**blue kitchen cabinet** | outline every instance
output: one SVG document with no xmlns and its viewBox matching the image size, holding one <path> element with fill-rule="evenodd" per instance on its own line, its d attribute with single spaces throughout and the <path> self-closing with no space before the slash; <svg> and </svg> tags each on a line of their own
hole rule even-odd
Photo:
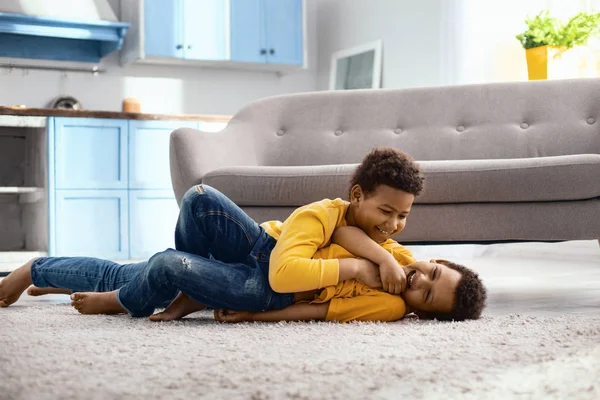
<svg viewBox="0 0 600 400">
<path fill-rule="evenodd" d="M 144 32 L 145 44 L 144 48 L 146 55 L 151 56 L 175 58 L 176 57 L 183 57 L 183 40 L 182 23 L 183 7 L 182 0 L 145 0 L 144 5 Z"/>
<path fill-rule="evenodd" d="M 267 56 L 267 62 L 277 64 L 297 64 L 301 65 L 303 62 L 303 19 L 302 0 L 262 0 L 264 3 L 265 27 L 265 32 Z"/>
<path fill-rule="evenodd" d="M 108 119 L 59 118 L 53 118 L 53 128 L 55 135 L 52 148 L 54 164 L 50 165 L 49 172 L 54 180 L 56 189 L 127 189 L 128 185 L 127 142 L 127 132 L 128 128 L 126 120 Z"/>
<path fill-rule="evenodd" d="M 181 58 L 193 60 L 223 60 L 227 58 L 226 39 L 226 10 L 227 0 L 144 0 L 144 47 L 145 55 L 150 57 Z"/>
<path fill-rule="evenodd" d="M 226 30 L 226 14 L 227 0 L 183 0 L 183 27 L 184 49 L 184 58 L 192 60 L 223 60 L 227 59 L 227 45 L 226 40 L 228 36 Z"/>
<path fill-rule="evenodd" d="M 115 260 L 144 259 L 155 253 L 174 246 L 174 231 L 179 211 L 170 180 L 169 143 L 171 132 L 182 127 L 199 128 L 200 122 L 180 121 L 95 119 L 54 117 L 48 119 L 48 158 L 49 256 L 91 256 Z"/>
<path fill-rule="evenodd" d="M 262 0 L 231 0 L 230 12 L 231 28 L 231 60 L 239 62 L 260 63 L 265 63 L 267 58 Z"/>
<path fill-rule="evenodd" d="M 130 250 L 130 259 L 146 259 L 157 252 L 162 251 L 170 247 L 174 249 L 174 231 L 179 211 L 172 187 L 170 174 L 169 151 L 169 142 L 171 132 L 179 128 L 198 128 L 198 122 L 174 121 L 129 121 L 129 172 Z"/>
<path fill-rule="evenodd" d="M 169 156 L 169 142 L 171 132 L 179 128 L 198 128 L 198 122 L 176 121 L 152 121 L 137 120 L 129 122 L 129 189 L 168 189 L 172 191 Z"/>
<path fill-rule="evenodd" d="M 179 209 L 172 190 L 129 190 L 130 237 L 130 259 L 147 259 L 156 253 L 174 247 L 174 233 L 179 213 Z"/>
<path fill-rule="evenodd" d="M 231 60 L 241 62 L 303 65 L 303 9 L 302 0 L 231 0 L 230 7 L 231 31 Z"/>
<path fill-rule="evenodd" d="M 67 256 L 87 256 L 118 260 L 125 260 L 129 258 L 128 194 L 126 190 L 57 190 L 55 194 L 55 230 L 51 234 L 50 255 Z"/>
</svg>

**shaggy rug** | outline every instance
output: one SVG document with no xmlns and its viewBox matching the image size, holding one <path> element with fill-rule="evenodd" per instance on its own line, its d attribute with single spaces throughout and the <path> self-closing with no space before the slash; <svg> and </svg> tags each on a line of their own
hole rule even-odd
<svg viewBox="0 0 600 400">
<path fill-rule="evenodd" d="M 124 316 L 82 316 L 66 304 L 39 307 L 14 307 L 0 310 L 0 399 L 268 399 L 414 399 L 418 398 L 499 399 L 596 399 L 600 397 L 600 317 L 579 315 L 544 317 L 517 315 L 486 317 L 476 322 L 444 323 L 408 319 L 394 323 L 294 323 L 225 325 L 216 323 L 208 312 L 196 313 L 179 322 L 156 323 Z"/>
</svg>

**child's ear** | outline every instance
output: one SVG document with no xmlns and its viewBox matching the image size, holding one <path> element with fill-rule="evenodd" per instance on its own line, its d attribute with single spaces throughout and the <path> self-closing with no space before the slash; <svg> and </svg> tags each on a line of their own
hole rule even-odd
<svg viewBox="0 0 600 400">
<path fill-rule="evenodd" d="M 433 259 L 429 262 L 441 264 L 448 266 L 448 265 L 450 262 L 450 261 L 443 259 Z"/>
<path fill-rule="evenodd" d="M 360 187 L 361 186 L 357 184 L 353 186 L 351 190 L 351 202 L 358 202 L 362 197 L 362 188 Z"/>
</svg>

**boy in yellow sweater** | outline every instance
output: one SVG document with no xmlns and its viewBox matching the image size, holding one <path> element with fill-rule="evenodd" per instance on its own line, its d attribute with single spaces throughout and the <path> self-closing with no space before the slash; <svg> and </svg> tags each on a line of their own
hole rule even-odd
<svg viewBox="0 0 600 400">
<path fill-rule="evenodd" d="M 353 179 L 349 202 L 338 199 L 321 201 L 299 208 L 284 222 L 272 221 L 259 226 L 223 194 L 205 185 L 193 187 L 183 199 L 176 234 L 176 249 L 156 254 L 147 262 L 124 265 L 91 258 L 39 258 L 20 268 L 0 283 L 0 304 L 5 306 L 15 301 L 28 285 L 69 289 L 77 292 L 92 291 L 105 293 L 74 293 L 72 305 L 84 314 L 128 312 L 131 316 L 150 316 L 156 308 L 180 294 L 164 312 L 150 317 L 155 320 L 177 319 L 204 306 L 217 309 L 216 319 L 233 322 L 244 317 L 254 320 L 292 320 L 323 319 L 343 321 L 356 320 L 397 320 L 408 311 L 422 311 L 441 319 L 478 318 L 484 305 L 485 290 L 476 274 L 466 268 L 443 262 L 415 263 L 409 252 L 389 237 L 403 229 L 414 198 L 422 189 L 423 180 L 417 165 L 405 154 L 394 149 L 376 149 L 365 157 Z M 343 246 L 331 242 L 335 230 L 335 240 Z"/>
</svg>

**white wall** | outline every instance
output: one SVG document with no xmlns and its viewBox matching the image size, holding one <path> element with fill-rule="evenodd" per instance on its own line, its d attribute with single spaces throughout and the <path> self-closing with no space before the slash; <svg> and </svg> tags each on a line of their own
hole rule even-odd
<svg viewBox="0 0 600 400">
<path fill-rule="evenodd" d="M 205 69 L 186 67 L 136 65 L 122 68 L 115 53 L 109 56 L 102 62 L 108 73 L 95 77 L 89 74 L 0 69 L 0 105 L 24 104 L 31 107 L 45 107 L 57 95 L 73 95 L 88 109 L 119 111 L 124 97 L 139 97 L 143 112 L 232 114 L 248 102 L 266 96 L 328 88 L 331 52 L 383 38 L 383 65 L 382 84 L 384 88 L 391 88 L 521 80 L 527 80 L 525 54 L 515 37 L 523 28 L 526 15 L 533 15 L 548 7 L 555 16 L 565 18 L 580 10 L 600 5 L 600 0 L 527 0 L 482 1 L 477 0 L 307 0 L 307 14 L 309 57 L 309 70 L 279 77 L 272 73 Z M 119 0 L 106 0 L 118 16 Z"/>
<path fill-rule="evenodd" d="M 549 9 L 552 16 L 565 20 L 582 10 L 600 10 L 600 0 L 498 0 L 316 0 L 318 4 L 317 14 L 318 54 L 317 88 L 325 90 L 328 86 L 331 54 L 338 50 L 355 46 L 378 39 L 383 39 L 383 71 L 382 88 L 391 88 L 528 80 L 525 53 L 515 36 L 526 28 L 525 21 L 527 15 L 534 16 L 544 9 Z M 589 42 L 592 49 L 600 49 L 600 40 L 593 40 Z M 579 77 L 597 76 L 598 72 L 587 71 Z M 600 52 L 595 55 L 600 61 Z"/>
<path fill-rule="evenodd" d="M 278 94 L 316 90 L 316 1 L 308 0 L 307 5 L 308 54 L 309 68 L 303 71 L 279 77 L 273 73 L 244 71 L 204 69 L 193 67 L 158 66 L 138 65 L 120 67 L 116 53 L 110 55 L 103 60 L 102 67 L 108 71 L 95 77 L 90 74 L 74 73 L 64 74 L 58 71 L 20 70 L 9 70 L 0 68 L 0 104 L 5 105 L 23 104 L 32 107 L 46 107 L 51 100 L 59 95 L 70 95 L 78 99 L 86 109 L 120 111 L 123 97 L 137 97 L 141 102 L 143 112 L 168 113 L 233 114 L 245 104 L 259 98 Z M 110 0 L 109 2 L 118 16 L 118 0 Z"/>
<path fill-rule="evenodd" d="M 378 39 L 383 39 L 382 88 L 396 88 L 439 85 L 443 83 L 444 77 L 442 65 L 444 56 L 443 47 L 444 42 L 442 21 L 446 0 L 318 0 L 317 18 L 318 52 L 319 59 L 317 85 L 318 89 L 326 89 L 328 85 L 331 53 L 338 50 L 355 46 Z"/>
<path fill-rule="evenodd" d="M 513 0 L 493 1 L 461 0 L 450 0 L 453 2 L 452 19 L 456 22 L 450 26 L 454 41 L 451 46 L 454 50 L 449 59 L 451 74 L 449 81 L 454 84 L 461 84 L 506 81 L 518 81 L 527 79 L 527 69 L 524 51 L 515 36 L 525 29 L 525 19 L 527 15 L 534 16 L 547 6 L 547 0 Z"/>
<path fill-rule="evenodd" d="M 527 68 L 525 52 L 515 36 L 526 29 L 525 20 L 528 15 L 532 17 L 547 8 L 553 17 L 565 22 L 579 11 L 589 11 L 600 6 L 600 0 L 530 0 L 526 1 L 518 0 L 489 1 L 475 0 L 448 0 L 452 2 L 451 19 L 455 22 L 449 26 L 449 33 L 454 39 L 450 45 L 452 50 L 449 54 L 448 67 L 451 72 L 448 78 L 449 83 L 458 84 L 527 80 Z M 590 47 L 597 47 L 597 41 L 591 40 Z M 570 78 L 595 76 L 589 75 L 568 76 Z M 594 70 L 580 73 L 596 73 Z"/>
</svg>

